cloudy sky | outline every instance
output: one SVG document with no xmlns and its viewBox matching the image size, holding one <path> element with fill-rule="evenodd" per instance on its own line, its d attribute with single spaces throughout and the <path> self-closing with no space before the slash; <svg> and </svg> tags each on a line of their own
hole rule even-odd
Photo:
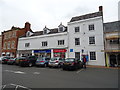
<svg viewBox="0 0 120 90">
<path fill-rule="evenodd" d="M 25 22 L 29 22 L 31 23 L 31 27 L 33 31 L 42 31 L 46 24 L 46 26 L 51 29 L 52 28 L 56 28 L 61 22 L 65 25 L 67 25 L 67 21 L 68 23 L 72 17 L 86 14 L 96 12 L 98 11 L 98 7 L 102 5 L 104 10 L 104 22 L 118 21 L 118 3 L 120 0 L 0 0 L 0 32 L 5 31 L 3 30 L 8 30 L 13 26 L 19 27 L 23 28 Z"/>
</svg>

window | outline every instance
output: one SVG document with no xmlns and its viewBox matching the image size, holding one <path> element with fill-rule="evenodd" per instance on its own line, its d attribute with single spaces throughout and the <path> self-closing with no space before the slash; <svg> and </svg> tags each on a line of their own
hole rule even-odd
<svg viewBox="0 0 120 90">
<path fill-rule="evenodd" d="M 96 60 L 96 52 L 90 52 L 90 60 Z"/>
<path fill-rule="evenodd" d="M 89 31 L 94 30 L 94 24 L 90 24 L 92 25 L 89 25 Z"/>
<path fill-rule="evenodd" d="M 95 37 L 89 37 L 89 44 L 95 44 Z"/>
<path fill-rule="evenodd" d="M 79 32 L 79 27 L 75 27 L 75 32 Z"/>
<path fill-rule="evenodd" d="M 47 41 L 43 42 L 42 41 L 42 46 L 47 46 Z"/>
<path fill-rule="evenodd" d="M 118 39 L 110 40 L 110 44 L 120 44 L 120 38 Z"/>
<path fill-rule="evenodd" d="M 6 41 L 4 44 L 4 47 L 2 48 L 6 49 L 7 45 Z"/>
<path fill-rule="evenodd" d="M 14 31 L 12 35 L 14 37 L 16 37 L 16 31 Z"/>
<path fill-rule="evenodd" d="M 64 45 L 64 40 L 58 40 L 58 45 Z"/>
<path fill-rule="evenodd" d="M 47 30 L 44 30 L 44 34 L 47 34 Z"/>
<path fill-rule="evenodd" d="M 11 46 L 12 49 L 16 48 L 15 47 L 15 41 L 12 41 Z"/>
<path fill-rule="evenodd" d="M 10 40 L 7 44 L 7 49 L 10 49 Z"/>
<path fill-rule="evenodd" d="M 75 38 L 75 45 L 80 45 L 80 39 L 79 38 Z"/>
<path fill-rule="evenodd" d="M 29 47 L 30 45 L 30 43 L 25 43 L 25 47 Z"/>
<path fill-rule="evenodd" d="M 63 32 L 63 27 L 59 27 L 59 32 Z"/>
</svg>

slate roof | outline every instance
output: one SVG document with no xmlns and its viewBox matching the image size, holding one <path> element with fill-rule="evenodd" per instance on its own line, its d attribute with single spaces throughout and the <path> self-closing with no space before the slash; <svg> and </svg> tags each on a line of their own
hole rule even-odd
<svg viewBox="0 0 120 90">
<path fill-rule="evenodd" d="M 120 31 L 120 21 L 116 21 L 112 22 L 104 23 L 104 32 L 109 32 Z"/>
<path fill-rule="evenodd" d="M 73 18 L 69 21 L 72 22 L 82 20 L 91 18 L 98 17 L 103 15 L 103 12 L 99 11 L 99 12 L 92 13 L 80 16 L 72 17 Z"/>
</svg>

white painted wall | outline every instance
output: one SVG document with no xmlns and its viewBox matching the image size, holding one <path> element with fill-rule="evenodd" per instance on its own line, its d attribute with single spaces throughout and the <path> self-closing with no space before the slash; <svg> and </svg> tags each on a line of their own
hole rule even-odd
<svg viewBox="0 0 120 90">
<path fill-rule="evenodd" d="M 60 49 L 64 48 L 68 48 L 68 36 L 67 32 L 63 32 L 63 33 L 50 34 L 46 35 L 42 35 L 29 37 L 19 38 L 18 43 L 18 50 L 36 50 L 51 49 L 57 49 L 62 48 Z M 47 41 L 48 42 L 48 46 L 47 47 L 43 47 L 42 44 L 43 41 Z M 64 40 L 64 43 L 66 44 L 62 45 L 58 45 L 58 40 Z M 30 46 L 29 47 L 25 47 L 25 43 L 30 43 Z"/>
<path fill-rule="evenodd" d="M 118 3 L 118 20 L 120 20 L 120 0 Z"/>
<path fill-rule="evenodd" d="M 104 50 L 103 35 L 103 24 L 102 17 L 99 17 L 95 18 L 84 20 L 77 21 L 73 22 L 69 22 L 68 24 L 69 40 L 69 51 L 70 49 L 74 49 L 74 51 L 73 52 L 69 52 L 69 57 L 74 58 L 75 56 L 75 52 L 80 52 L 80 54 L 82 54 L 81 50 L 84 49 L 85 53 L 87 53 L 89 56 L 89 52 L 92 51 L 96 51 L 96 56 L 97 60 L 95 61 L 91 61 L 89 60 L 88 64 L 91 65 L 99 65 L 104 66 L 105 64 L 104 52 L 101 52 L 101 50 Z M 89 36 L 95 36 L 95 40 L 96 44 L 94 45 L 89 45 Z M 91 24 L 94 24 L 95 26 L 95 30 L 93 31 L 89 31 L 88 26 L 89 25 Z M 75 38 L 80 38 L 80 44 L 79 46 L 75 46 Z M 76 26 L 80 26 L 80 31 L 79 33 L 75 33 L 74 27 L 78 27 Z"/>
</svg>

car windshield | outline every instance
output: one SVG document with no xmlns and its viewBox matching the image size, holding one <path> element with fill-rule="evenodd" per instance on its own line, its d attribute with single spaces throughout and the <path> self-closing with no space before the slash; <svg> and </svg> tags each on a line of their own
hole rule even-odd
<svg viewBox="0 0 120 90">
<path fill-rule="evenodd" d="M 36 60 L 39 61 L 44 61 L 46 59 L 41 57 L 40 57 Z"/>
<path fill-rule="evenodd" d="M 27 58 L 25 57 L 19 57 L 21 58 L 17 58 L 17 60 L 25 60 Z"/>
<path fill-rule="evenodd" d="M 59 60 L 59 58 L 51 58 L 51 61 Z"/>
<path fill-rule="evenodd" d="M 66 59 L 65 61 L 74 61 L 74 59 L 72 58 L 68 58 L 70 59 Z"/>
</svg>

